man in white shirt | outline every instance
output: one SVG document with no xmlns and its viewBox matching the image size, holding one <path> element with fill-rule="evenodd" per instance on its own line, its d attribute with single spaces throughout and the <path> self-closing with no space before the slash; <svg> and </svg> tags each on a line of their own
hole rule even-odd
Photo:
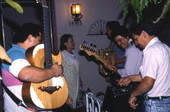
<svg viewBox="0 0 170 112">
<path fill-rule="evenodd" d="M 138 105 L 136 102 L 137 100 L 137 96 L 144 94 L 143 109 L 142 107 L 143 111 L 141 112 L 157 112 L 158 109 L 159 111 L 160 112 L 170 112 L 170 83 L 169 85 L 170 79 L 170 48 L 159 40 L 157 36 L 156 38 L 156 33 L 152 24 L 148 22 L 142 22 L 132 27 L 132 35 L 136 44 L 138 44 L 142 49 L 143 47 L 143 59 L 142 64 L 140 68 L 140 74 L 138 75 L 131 76 L 121 79 L 119 82 L 120 85 L 126 85 L 131 82 L 135 82 L 139 81 L 141 82 L 139 86 L 131 93 L 129 101 L 130 106 L 135 109 Z"/>
<path fill-rule="evenodd" d="M 7 52 L 7 53 L 11 60 L 11 65 L 4 63 L 3 62 L 1 72 L 2 70 L 2 76 L 4 85 L 21 101 L 19 105 L 17 104 L 17 100 L 13 100 L 11 95 L 6 92 L 8 91 L 4 91 L 3 95 L 4 99 L 4 111 L 7 112 L 31 112 L 34 110 L 27 107 L 21 106 L 21 102 L 24 104 L 22 92 L 24 82 L 37 83 L 39 83 L 52 78 L 53 77 L 63 76 L 62 75 L 62 66 L 57 64 L 58 63 L 53 64 L 51 68 L 44 68 L 36 67 L 30 64 L 25 55 L 26 51 L 27 50 L 32 47 L 36 45 L 41 44 L 40 43 L 42 39 L 41 33 L 42 31 L 40 26 L 36 24 L 32 23 L 27 23 L 23 24 L 14 37 L 13 40 L 12 48 L 10 48 Z M 31 54 L 31 52 L 29 58 L 33 58 Z M 33 59 L 31 59 L 33 63 L 34 63 Z M 30 87 L 26 88 L 27 89 Z"/>
</svg>

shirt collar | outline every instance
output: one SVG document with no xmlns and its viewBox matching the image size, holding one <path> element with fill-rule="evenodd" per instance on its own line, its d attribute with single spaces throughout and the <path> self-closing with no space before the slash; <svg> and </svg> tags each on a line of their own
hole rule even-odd
<svg viewBox="0 0 170 112">
<path fill-rule="evenodd" d="M 147 50 L 150 46 L 157 42 L 159 42 L 161 41 L 157 38 L 159 37 L 154 37 L 147 45 L 144 49 L 143 51 Z"/>
<path fill-rule="evenodd" d="M 23 51 L 27 51 L 25 49 L 16 44 L 12 44 L 12 47 L 15 48 L 22 50 Z"/>
<path fill-rule="evenodd" d="M 131 37 L 128 42 L 129 43 L 133 42 L 132 41 Z"/>
<path fill-rule="evenodd" d="M 132 39 L 130 38 L 128 42 L 128 45 L 126 49 L 125 50 L 129 48 L 133 43 Z"/>
</svg>

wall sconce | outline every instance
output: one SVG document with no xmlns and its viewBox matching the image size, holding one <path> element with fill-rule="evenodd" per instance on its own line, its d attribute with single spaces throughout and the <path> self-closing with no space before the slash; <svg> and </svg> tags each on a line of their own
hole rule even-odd
<svg viewBox="0 0 170 112">
<path fill-rule="evenodd" d="M 80 4 L 72 4 L 71 9 L 71 17 L 75 20 L 69 23 L 71 26 L 75 26 L 73 25 L 78 26 L 82 24 L 82 23 L 80 19 L 82 18 L 81 9 Z"/>
</svg>

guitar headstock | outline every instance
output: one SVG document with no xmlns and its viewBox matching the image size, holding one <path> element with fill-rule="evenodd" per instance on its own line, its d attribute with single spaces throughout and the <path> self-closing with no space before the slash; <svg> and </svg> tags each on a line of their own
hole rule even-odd
<svg viewBox="0 0 170 112">
<path fill-rule="evenodd" d="M 42 4 L 42 6 L 48 7 L 47 2 L 46 0 L 36 0 L 36 3 L 38 3 Z"/>
<path fill-rule="evenodd" d="M 84 43 L 79 45 L 80 50 L 84 50 L 89 56 L 93 55 L 94 57 L 97 53 L 97 52 L 96 48 L 91 45 L 93 44 Z"/>
</svg>

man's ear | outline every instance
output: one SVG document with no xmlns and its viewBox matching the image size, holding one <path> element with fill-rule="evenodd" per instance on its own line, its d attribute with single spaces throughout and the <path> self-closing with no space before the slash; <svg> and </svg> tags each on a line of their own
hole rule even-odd
<svg viewBox="0 0 170 112">
<path fill-rule="evenodd" d="M 29 39 L 27 40 L 31 42 L 32 36 L 33 35 L 29 34 L 27 39 Z"/>
<path fill-rule="evenodd" d="M 141 34 L 144 38 L 148 37 L 148 33 L 144 31 L 142 31 Z"/>
</svg>

